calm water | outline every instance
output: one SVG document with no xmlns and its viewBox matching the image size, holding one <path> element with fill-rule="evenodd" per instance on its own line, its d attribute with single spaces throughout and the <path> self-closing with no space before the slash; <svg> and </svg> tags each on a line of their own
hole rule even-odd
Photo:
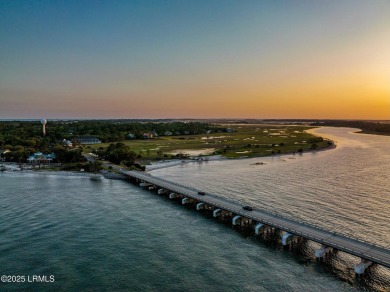
<svg viewBox="0 0 390 292">
<path fill-rule="evenodd" d="M 54 175 L 3 173 L 0 177 L 0 275 L 46 275 L 54 275 L 55 283 L 38 283 L 0 284 L 0 290 L 24 289 L 47 290 L 79 290 L 188 291 L 388 291 L 390 287 L 390 270 L 375 266 L 367 277 L 356 279 L 353 272 L 353 265 L 358 259 L 340 252 L 326 263 L 316 263 L 313 254 L 316 244 L 307 241 L 299 250 L 288 251 L 253 237 L 245 237 L 232 229 L 202 215 L 123 181 L 103 180 L 97 183 L 82 177 L 65 177 Z M 233 199 L 237 199 L 291 216 L 383 245 L 388 246 L 390 225 L 389 184 L 389 137 L 347 134 L 345 129 L 325 129 L 327 133 L 338 137 L 339 145 L 338 149 L 319 153 L 249 160 L 212 162 L 155 170 L 153 174 L 193 185 Z M 263 165 L 249 165 L 259 161 L 267 163 Z"/>
</svg>

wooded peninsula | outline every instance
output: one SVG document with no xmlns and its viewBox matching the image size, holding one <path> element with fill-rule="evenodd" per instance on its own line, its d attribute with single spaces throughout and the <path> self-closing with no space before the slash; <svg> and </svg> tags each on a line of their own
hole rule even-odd
<svg viewBox="0 0 390 292">
<path fill-rule="evenodd" d="M 87 161 L 87 155 L 93 155 L 97 161 L 104 160 L 128 167 L 142 168 L 153 161 L 175 159 L 203 159 L 210 155 L 217 155 L 228 158 L 236 158 L 257 157 L 280 154 L 293 153 L 301 153 L 325 148 L 333 146 L 332 142 L 305 132 L 305 130 L 318 126 L 334 126 L 357 127 L 368 133 L 390 134 L 390 124 L 364 121 L 278 121 L 274 120 L 262 121 L 245 120 L 241 121 L 217 121 L 131 120 L 49 120 L 44 134 L 40 121 L 0 121 L 0 157 L 3 162 L 11 162 L 37 164 L 55 163 L 63 169 L 77 169 L 82 168 L 89 172 L 102 166 Z"/>
</svg>

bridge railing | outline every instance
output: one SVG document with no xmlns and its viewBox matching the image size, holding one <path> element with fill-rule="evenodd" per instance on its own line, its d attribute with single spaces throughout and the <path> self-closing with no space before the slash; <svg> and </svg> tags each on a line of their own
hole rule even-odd
<svg viewBox="0 0 390 292">
<path fill-rule="evenodd" d="M 264 208 L 255 206 L 255 211 L 256 209 L 268 215 L 271 215 L 281 219 L 289 221 L 292 223 L 298 223 L 305 226 L 310 227 L 324 231 L 336 236 L 342 237 L 354 240 L 369 245 L 373 247 L 380 248 L 385 250 L 389 250 L 386 247 L 376 244 L 360 239 L 355 238 L 351 236 L 339 233 L 319 226 L 314 224 L 302 221 L 302 220 L 290 218 L 286 216 L 284 216 L 276 212 L 268 210 Z M 242 202 L 240 202 L 236 200 L 224 197 L 222 197 L 212 194 L 207 194 L 219 198 L 217 199 L 222 199 L 227 201 L 238 205 L 243 206 Z"/>
<path fill-rule="evenodd" d="M 258 207 L 256 206 L 255 210 L 259 210 L 267 215 L 271 216 L 288 221 L 292 223 L 298 223 L 302 225 L 326 232 L 332 235 L 366 244 L 372 248 L 378 248 L 384 251 L 389 251 L 386 247 L 347 235 L 343 234 L 321 227 L 314 224 L 308 223 L 301 220 L 293 219 L 279 214 L 279 213 L 265 209 L 266 208 Z M 146 176 L 154 180 L 157 180 L 189 190 L 196 192 L 200 191 L 200 190 L 190 186 L 175 182 L 165 179 L 158 177 L 151 176 L 150 174 L 143 173 L 138 176 L 136 172 L 132 171 L 135 177 L 142 179 Z M 208 196 L 214 197 L 220 200 L 224 200 L 242 207 L 243 206 L 242 202 L 232 199 L 224 197 L 221 197 L 215 194 L 207 193 Z M 220 208 L 224 208 L 223 206 L 219 206 Z M 215 204 L 214 202 L 209 204 Z M 202 198 L 203 201 L 207 202 Z M 272 224 L 271 222 L 268 224 Z"/>
<path fill-rule="evenodd" d="M 167 183 L 176 185 L 182 187 L 186 189 L 189 189 L 193 191 L 198 191 L 200 190 L 193 187 L 186 185 L 175 182 L 158 177 L 151 176 L 151 175 L 146 173 L 141 175 L 146 175 L 151 178 L 153 179 L 157 179 L 161 181 L 163 181 Z"/>
</svg>

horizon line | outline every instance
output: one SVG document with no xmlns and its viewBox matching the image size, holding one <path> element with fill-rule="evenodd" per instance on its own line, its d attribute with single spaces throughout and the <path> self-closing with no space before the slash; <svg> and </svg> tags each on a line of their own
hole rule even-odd
<svg viewBox="0 0 390 292">
<path fill-rule="evenodd" d="M 237 121 L 244 120 L 251 121 L 249 120 L 256 121 L 340 121 L 390 121 L 390 119 L 377 119 L 341 118 L 264 118 L 266 119 L 260 118 L 187 118 L 181 117 L 183 118 L 45 118 L 46 120 L 59 121 L 79 120 L 88 121 L 99 121 L 122 120 L 135 120 L 133 121 L 142 120 L 202 120 L 230 120 Z M 42 117 L 40 118 L 0 118 L 0 121 L 41 121 Z"/>
</svg>

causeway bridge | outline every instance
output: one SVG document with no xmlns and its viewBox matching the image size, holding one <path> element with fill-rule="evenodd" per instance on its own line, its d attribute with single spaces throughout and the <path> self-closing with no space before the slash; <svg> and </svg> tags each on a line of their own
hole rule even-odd
<svg viewBox="0 0 390 292">
<path fill-rule="evenodd" d="M 130 179 L 134 180 L 142 185 L 157 189 L 162 192 L 168 193 L 171 199 L 176 198 L 182 199 L 182 205 L 190 201 L 196 204 L 196 209 L 199 210 L 206 207 L 213 211 L 213 217 L 225 214 L 232 218 L 232 224 L 235 225 L 244 220 L 252 226 L 256 234 L 259 234 L 270 227 L 281 231 L 281 239 L 283 245 L 287 245 L 297 239 L 307 239 L 321 244 L 321 248 L 315 252 L 316 258 L 321 258 L 330 252 L 339 250 L 361 258 L 361 262 L 355 266 L 355 272 L 362 275 L 368 267 L 374 263 L 390 268 L 390 250 L 387 248 L 324 229 L 310 224 L 284 217 L 280 215 L 259 209 L 249 210 L 243 209 L 244 205 L 240 203 L 231 201 L 208 193 L 199 192 L 199 190 L 177 183 L 152 176 L 146 173 L 137 171 L 120 171 Z"/>
</svg>

